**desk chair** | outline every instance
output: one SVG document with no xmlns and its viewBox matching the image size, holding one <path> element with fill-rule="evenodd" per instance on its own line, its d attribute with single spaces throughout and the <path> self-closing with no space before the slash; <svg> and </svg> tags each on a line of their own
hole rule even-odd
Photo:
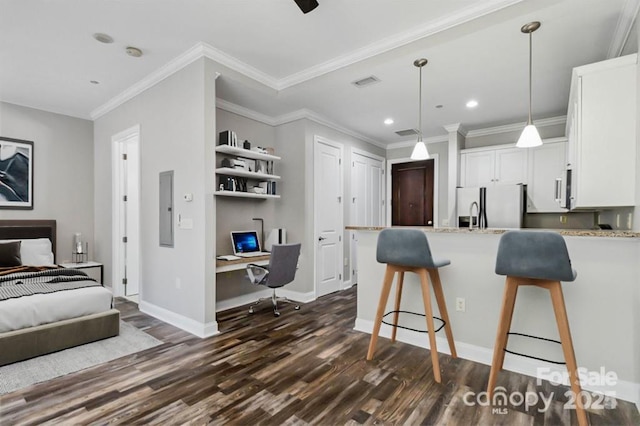
<svg viewBox="0 0 640 426">
<path fill-rule="evenodd" d="M 273 245 L 268 266 L 261 266 L 253 264 L 247 265 L 246 269 L 250 280 L 253 284 L 266 286 L 273 289 L 272 297 L 271 298 L 275 317 L 281 316 L 277 306 L 278 301 L 294 304 L 295 310 L 299 310 L 300 306 L 290 301 L 286 298 L 276 296 L 276 289 L 292 282 L 295 277 L 301 245 L 300 243 L 297 244 L 291 244 Z M 254 313 L 254 306 L 270 298 L 260 298 L 259 300 L 251 304 L 249 311 L 250 315 Z"/>
</svg>

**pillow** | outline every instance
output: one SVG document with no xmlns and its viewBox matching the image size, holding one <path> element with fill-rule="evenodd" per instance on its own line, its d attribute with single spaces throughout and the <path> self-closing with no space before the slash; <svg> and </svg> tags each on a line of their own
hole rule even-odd
<svg viewBox="0 0 640 426">
<path fill-rule="evenodd" d="M 9 267 L 18 266 L 22 265 L 20 252 L 21 246 L 21 241 L 15 241 L 17 242 L 0 243 L 0 267 Z"/>
<path fill-rule="evenodd" d="M 8 240 L 0 240 L 0 243 L 11 242 L 21 242 L 20 253 L 22 265 L 35 266 L 55 266 L 52 250 L 51 241 L 47 238 L 40 238 L 38 239 Z"/>
</svg>

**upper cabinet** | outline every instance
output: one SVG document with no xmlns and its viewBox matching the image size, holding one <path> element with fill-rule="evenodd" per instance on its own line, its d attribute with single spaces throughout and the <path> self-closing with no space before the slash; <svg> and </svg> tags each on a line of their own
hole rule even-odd
<svg viewBox="0 0 640 426">
<path fill-rule="evenodd" d="M 626 56 L 580 67 L 573 69 L 567 125 L 568 146 L 566 168 L 571 171 L 570 194 L 571 208 L 589 208 L 627 206 L 635 205 L 636 160 L 637 70 L 637 54 Z"/>
<path fill-rule="evenodd" d="M 528 166 L 527 153 L 526 149 L 515 148 L 511 147 L 498 148 L 494 147 L 465 150 L 461 151 L 461 186 L 466 187 L 483 187 L 499 185 L 527 183 L 527 170 Z"/>
<path fill-rule="evenodd" d="M 529 164 L 528 171 L 529 173 L 527 191 L 527 212 L 534 213 L 543 213 L 566 212 L 567 210 L 561 207 L 563 192 L 565 175 L 566 157 L 566 140 L 561 140 L 553 141 L 545 140 L 543 145 L 529 150 L 528 154 Z"/>
</svg>

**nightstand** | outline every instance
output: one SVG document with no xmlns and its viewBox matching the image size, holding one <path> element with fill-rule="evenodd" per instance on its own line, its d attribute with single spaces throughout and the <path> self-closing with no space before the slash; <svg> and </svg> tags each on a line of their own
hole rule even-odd
<svg viewBox="0 0 640 426">
<path fill-rule="evenodd" d="M 70 269 L 79 269 L 100 268 L 100 282 L 104 287 L 104 268 L 103 264 L 98 262 L 92 261 L 77 263 L 70 262 L 66 263 L 60 263 L 59 266 Z"/>
</svg>

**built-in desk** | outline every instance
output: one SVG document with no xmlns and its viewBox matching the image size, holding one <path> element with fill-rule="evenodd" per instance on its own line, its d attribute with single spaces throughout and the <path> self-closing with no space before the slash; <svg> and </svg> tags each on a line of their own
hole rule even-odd
<svg viewBox="0 0 640 426">
<path fill-rule="evenodd" d="M 232 271 L 241 270 L 245 269 L 248 264 L 254 264 L 264 266 L 269 264 L 270 255 L 266 255 L 262 256 L 257 256 L 249 258 L 243 258 L 229 261 L 225 260 L 220 260 L 216 259 L 216 273 L 223 273 Z"/>
</svg>

